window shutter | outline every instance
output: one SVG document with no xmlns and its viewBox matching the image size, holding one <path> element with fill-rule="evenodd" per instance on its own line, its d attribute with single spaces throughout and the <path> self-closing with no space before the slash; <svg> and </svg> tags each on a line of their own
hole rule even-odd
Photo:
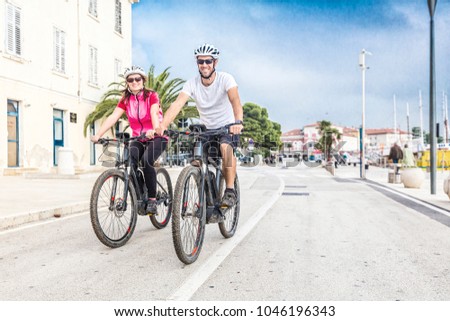
<svg viewBox="0 0 450 321">
<path fill-rule="evenodd" d="M 58 29 L 56 28 L 54 28 L 54 69 L 56 70 L 60 70 L 60 33 Z"/>
<path fill-rule="evenodd" d="M 122 34 L 121 19 L 121 4 L 120 0 L 116 0 L 115 20 L 115 31 L 119 33 L 120 34 Z"/>
<path fill-rule="evenodd" d="M 65 73 L 65 59 L 66 61 L 65 52 L 65 32 L 55 27 L 54 28 L 54 70 L 58 71 L 59 72 Z"/>
<path fill-rule="evenodd" d="M 97 17 L 97 0 L 90 0 L 89 3 L 89 13 L 94 16 Z"/>
<path fill-rule="evenodd" d="M 117 59 L 115 59 L 115 63 L 114 76 L 114 80 L 117 81 L 119 80 L 119 75 L 121 74 L 122 70 L 122 65 L 121 60 Z"/>
<path fill-rule="evenodd" d="M 89 82 L 92 84 L 97 85 L 98 83 L 98 79 L 97 60 L 97 49 L 91 46 L 89 46 Z"/>
<path fill-rule="evenodd" d="M 7 34 L 6 38 L 7 44 L 6 43 L 7 48 L 7 52 L 16 55 L 20 56 L 22 52 L 21 47 L 21 13 L 20 8 L 14 6 L 10 4 L 7 4 L 6 20 L 6 28 Z"/>
<path fill-rule="evenodd" d="M 60 71 L 64 73 L 65 73 L 65 32 L 61 31 L 60 32 Z"/>
<path fill-rule="evenodd" d="M 11 5 L 7 5 L 7 51 L 12 53 L 14 50 L 14 25 L 13 21 L 14 11 L 13 7 Z"/>
<path fill-rule="evenodd" d="M 15 14 L 15 53 L 20 56 L 21 54 L 21 11 L 17 8 L 16 7 Z"/>
<path fill-rule="evenodd" d="M 97 50 L 98 49 L 94 48 L 94 53 L 93 70 L 93 74 L 94 84 L 98 85 L 98 80 L 97 59 Z"/>
</svg>

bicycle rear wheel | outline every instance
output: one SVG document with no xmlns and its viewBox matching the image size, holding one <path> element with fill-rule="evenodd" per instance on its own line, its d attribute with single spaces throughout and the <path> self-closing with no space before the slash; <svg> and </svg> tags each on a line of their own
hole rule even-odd
<svg viewBox="0 0 450 321">
<path fill-rule="evenodd" d="M 204 238 L 206 217 L 206 209 L 205 202 L 200 205 L 200 195 L 201 191 L 200 178 L 200 168 L 189 166 L 182 170 L 177 180 L 174 195 L 174 201 L 172 223 L 172 234 L 175 250 L 178 257 L 183 263 L 188 264 L 195 262 L 199 255 L 201 250 Z"/>
<path fill-rule="evenodd" d="M 171 180 L 169 174 L 166 169 L 162 168 L 156 168 L 157 187 L 157 191 L 156 196 L 158 207 L 157 211 L 157 215 L 151 215 L 150 218 L 151 221 L 154 226 L 159 229 L 166 227 L 170 220 L 172 212 L 173 192 Z"/>
<path fill-rule="evenodd" d="M 227 209 L 224 214 L 224 221 L 219 223 L 219 228 L 222 235 L 226 238 L 230 238 L 235 234 L 237 227 L 239 218 L 240 208 L 240 189 L 238 176 L 236 174 L 234 185 L 234 189 L 236 193 L 237 197 L 236 204 L 232 207 Z M 220 193 L 221 197 L 223 196 L 226 188 L 225 180 L 222 176 L 220 184 Z"/>
<path fill-rule="evenodd" d="M 99 240 L 107 246 L 114 248 L 122 246 L 129 240 L 133 233 L 136 225 L 137 217 L 137 198 L 134 186 L 133 184 L 129 184 L 127 195 L 127 202 L 124 201 L 125 180 L 123 171 L 116 169 L 111 169 L 102 173 L 96 181 L 91 194 L 90 205 L 90 213 L 91 223 L 95 233 Z"/>
</svg>

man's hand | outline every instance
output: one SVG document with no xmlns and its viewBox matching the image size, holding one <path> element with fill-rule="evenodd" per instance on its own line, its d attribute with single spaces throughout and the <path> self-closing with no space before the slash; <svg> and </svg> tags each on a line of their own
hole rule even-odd
<svg viewBox="0 0 450 321">
<path fill-rule="evenodd" d="M 232 134 L 237 135 L 241 134 L 242 129 L 244 128 L 242 124 L 235 124 L 237 125 L 230 126 L 229 131 Z"/>
<path fill-rule="evenodd" d="M 162 124 L 159 125 L 161 126 L 155 129 L 155 134 L 160 135 L 158 136 L 162 136 L 164 133 L 164 132 L 167 128 Z"/>
</svg>

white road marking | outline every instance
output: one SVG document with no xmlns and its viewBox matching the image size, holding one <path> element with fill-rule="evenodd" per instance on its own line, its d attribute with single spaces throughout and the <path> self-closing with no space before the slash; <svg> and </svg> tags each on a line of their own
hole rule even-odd
<svg viewBox="0 0 450 321">
<path fill-rule="evenodd" d="M 279 198 L 284 190 L 284 182 L 281 178 L 277 177 L 280 182 L 280 186 L 276 192 L 272 196 L 261 208 L 250 217 L 242 227 L 239 227 L 234 236 L 226 241 L 222 246 L 209 257 L 206 262 L 199 266 L 197 270 L 187 278 L 181 286 L 171 295 L 166 300 L 186 301 L 190 299 L 198 289 L 202 286 L 218 267 L 232 251 L 252 230 L 265 215 L 268 211 Z"/>
<path fill-rule="evenodd" d="M 70 219 L 88 214 L 89 214 L 89 211 L 85 211 L 83 212 L 71 214 L 57 218 L 50 218 L 43 221 L 32 222 L 30 223 L 25 223 L 16 227 L 11 228 L 3 231 L 0 231 L 0 235 L 3 235 L 28 229 L 33 228 L 39 226 L 56 223 L 62 221 L 60 220 L 65 220 Z"/>
</svg>

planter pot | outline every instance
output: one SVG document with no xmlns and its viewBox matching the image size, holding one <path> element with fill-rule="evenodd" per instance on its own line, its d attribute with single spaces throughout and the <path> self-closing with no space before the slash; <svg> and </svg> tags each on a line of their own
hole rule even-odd
<svg viewBox="0 0 450 321">
<path fill-rule="evenodd" d="M 402 182 L 406 188 L 420 188 L 425 178 L 425 174 L 423 172 L 420 168 L 404 168 L 401 172 L 401 176 Z"/>
<path fill-rule="evenodd" d="M 450 198 L 450 175 L 445 179 L 444 180 L 443 186 L 444 190 L 444 193 Z"/>
</svg>

